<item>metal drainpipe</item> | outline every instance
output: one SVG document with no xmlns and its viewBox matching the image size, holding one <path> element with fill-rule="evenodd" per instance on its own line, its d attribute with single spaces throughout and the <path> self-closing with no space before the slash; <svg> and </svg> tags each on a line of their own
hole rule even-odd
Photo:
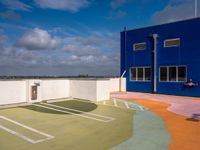
<svg viewBox="0 0 200 150">
<path fill-rule="evenodd" d="M 122 89 L 122 79 L 124 76 L 126 72 L 126 71 L 125 69 L 119 80 L 119 82 L 120 86 L 119 84 L 120 88 L 119 90 L 121 93 Z"/>
<path fill-rule="evenodd" d="M 157 40 L 158 34 L 153 34 L 154 44 L 154 51 L 153 49 L 154 57 L 154 93 L 158 92 L 157 91 Z"/>
<path fill-rule="evenodd" d="M 126 27 L 124 27 L 124 71 L 120 77 L 119 82 L 119 90 L 121 93 L 122 90 L 122 86 L 121 88 L 122 84 L 122 81 L 121 81 L 124 76 L 126 72 Z"/>
</svg>

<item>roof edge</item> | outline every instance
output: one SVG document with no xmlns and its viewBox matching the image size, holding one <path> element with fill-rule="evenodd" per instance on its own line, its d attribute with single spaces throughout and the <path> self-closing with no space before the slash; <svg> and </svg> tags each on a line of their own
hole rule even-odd
<svg viewBox="0 0 200 150">
<path fill-rule="evenodd" d="M 124 32 L 137 30 L 144 29 L 152 27 L 155 27 L 165 25 L 177 23 L 188 21 L 192 20 L 196 20 L 200 19 L 200 17 L 196 17 L 194 18 L 190 18 L 183 20 L 174 21 L 172 22 L 164 23 L 153 25 L 146 26 L 142 27 L 138 27 L 126 30 L 121 31 L 120 33 L 123 33 Z"/>
</svg>

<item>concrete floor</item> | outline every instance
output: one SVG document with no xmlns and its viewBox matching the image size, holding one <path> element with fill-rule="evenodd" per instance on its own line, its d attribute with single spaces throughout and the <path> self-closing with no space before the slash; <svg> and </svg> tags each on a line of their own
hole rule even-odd
<svg viewBox="0 0 200 150">
<path fill-rule="evenodd" d="M 199 98 L 181 97 L 176 96 L 160 95 L 141 93 L 133 93 L 127 92 L 129 93 L 115 93 L 111 94 L 111 98 L 126 100 L 140 104 L 149 109 L 149 111 L 153 112 L 162 118 L 171 138 L 171 144 L 170 144 L 168 149 L 171 150 L 199 150 L 200 148 L 200 102 Z"/>
<path fill-rule="evenodd" d="M 177 114 L 182 115 L 186 117 L 191 117 L 189 118 L 195 117 L 195 118 L 200 120 L 200 98 L 181 97 L 177 96 L 161 95 L 154 94 L 140 93 L 132 92 L 128 92 L 126 93 L 113 93 L 112 92 L 111 97 L 117 98 L 128 99 L 147 99 L 159 102 L 163 102 L 170 105 L 167 109 L 172 112 Z"/>
</svg>

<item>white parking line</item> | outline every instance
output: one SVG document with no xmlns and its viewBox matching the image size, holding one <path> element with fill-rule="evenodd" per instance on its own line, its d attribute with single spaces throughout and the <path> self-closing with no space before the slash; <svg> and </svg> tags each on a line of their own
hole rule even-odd
<svg viewBox="0 0 200 150">
<path fill-rule="evenodd" d="M 136 107 L 139 109 L 130 108 L 132 107 L 127 108 L 127 107 L 116 106 L 108 104 L 102 104 L 95 102 L 87 100 L 73 99 L 76 101 L 78 101 L 88 103 L 92 103 L 100 105 L 104 105 L 112 107 L 116 107 L 121 109 L 125 109 L 138 110 L 142 111 L 145 109 L 142 110 L 142 109 L 138 107 L 139 105 L 134 104 L 132 105 L 138 106 Z M 120 99 L 119 101 L 121 101 Z M 105 102 L 105 101 L 104 100 L 104 102 Z M 127 101 L 126 100 L 126 102 L 127 102 Z M 141 105 L 141 107 L 142 107 L 142 106 Z"/>
<path fill-rule="evenodd" d="M 130 108 L 127 102 L 125 101 L 124 103 L 127 109 L 128 108 L 129 109 Z"/>
<path fill-rule="evenodd" d="M 36 144 L 34 143 L 38 143 L 44 141 L 49 140 L 55 137 L 53 136 L 48 134 L 32 128 L 20 123 L 10 119 L 4 116 L 0 116 L 0 118 L 6 120 L 10 122 L 12 122 L 12 123 L 27 129 L 31 131 L 42 135 L 48 137 L 46 138 L 41 139 L 37 140 L 34 140 L 17 132 L 12 130 L 13 129 L 10 129 L 2 125 L 0 125 L 0 128 L 10 133 L 23 139 L 27 141 Z"/>
<path fill-rule="evenodd" d="M 102 122 L 109 122 L 114 120 L 114 118 L 106 120 L 100 119 L 93 117 L 83 115 L 74 113 L 73 112 L 61 110 L 49 107 L 37 104 L 31 104 L 35 106 L 44 108 L 52 110 L 59 112 L 62 112 L 67 114 L 71 114 L 82 117 L 94 120 Z"/>
<path fill-rule="evenodd" d="M 117 103 L 115 98 L 113 101 L 114 101 L 114 106 L 117 107 Z"/>
<path fill-rule="evenodd" d="M 81 113 L 90 115 L 99 117 L 112 120 L 115 118 L 110 117 L 97 114 L 92 113 L 79 110 L 66 107 L 64 107 L 52 104 L 42 103 L 43 104 L 49 106 L 51 106 L 63 109 L 68 110 L 69 110 Z"/>
</svg>

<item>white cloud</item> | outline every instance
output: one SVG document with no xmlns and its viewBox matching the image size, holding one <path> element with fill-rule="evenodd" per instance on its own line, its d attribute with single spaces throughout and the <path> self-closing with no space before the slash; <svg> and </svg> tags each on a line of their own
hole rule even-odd
<svg viewBox="0 0 200 150">
<path fill-rule="evenodd" d="M 46 30 L 38 29 L 40 28 L 35 28 L 33 29 L 28 31 L 17 41 L 16 46 L 25 48 L 29 50 L 33 50 L 48 49 L 52 49 L 56 48 L 59 44 L 60 42 L 58 38 L 56 37 L 52 37 Z"/>
<path fill-rule="evenodd" d="M 62 49 L 66 52 L 70 52 L 68 53 L 76 54 L 78 56 L 83 56 L 94 55 L 98 55 L 100 54 L 100 50 L 96 47 L 87 45 L 87 46 L 76 45 L 74 44 L 75 45 L 69 44 L 68 44 Z"/>
<path fill-rule="evenodd" d="M 4 35 L 0 33 L 0 47 L 2 43 L 3 44 L 6 40 L 8 38 Z"/>
<path fill-rule="evenodd" d="M 193 0 L 170 0 L 165 8 L 157 12 L 152 16 L 152 20 L 157 23 L 163 23 L 175 21 L 180 20 L 186 19 L 194 17 L 194 6 L 195 4 Z"/>
<path fill-rule="evenodd" d="M 7 7 L 8 8 L 12 10 L 20 10 L 27 11 L 31 9 L 32 7 L 24 3 L 19 0 L 0 0 L 0 4 L 1 3 Z"/>
<path fill-rule="evenodd" d="M 2 42 L 6 45 L 0 44 L 0 65 L 1 69 L 0 71 L 0 75 L 77 75 L 81 74 L 98 75 L 119 75 L 119 37 L 118 33 L 114 33 L 106 31 L 99 32 L 91 32 L 89 36 L 72 36 L 68 36 L 59 41 L 63 45 L 62 50 L 59 46 L 56 51 L 33 51 L 27 50 L 27 48 L 32 48 L 33 43 L 31 39 L 27 41 L 31 41 L 27 47 L 27 43 L 21 47 L 9 46 L 9 43 Z M 25 40 L 25 35 L 29 34 L 36 30 L 42 30 L 37 28 L 28 31 L 22 36 Z M 41 36 L 37 36 L 33 35 L 34 39 L 37 39 L 37 42 L 41 40 Z M 54 39 L 46 30 L 45 33 L 49 35 L 50 39 Z M 41 46 L 41 42 L 38 43 L 39 48 L 43 47 L 45 46 Z M 26 45 L 26 50 L 24 48 Z M 32 34 L 31 33 L 30 38 Z"/>
<path fill-rule="evenodd" d="M 105 32 L 107 33 L 95 32 L 97 33 L 92 33 L 88 36 L 79 36 L 67 37 L 63 39 L 64 43 L 64 48 L 62 49 L 66 52 L 68 52 L 75 55 L 80 56 L 95 55 L 93 56 L 101 55 L 103 51 L 104 52 L 108 53 L 110 52 L 119 50 L 119 35 L 115 33 Z"/>
<path fill-rule="evenodd" d="M 42 8 L 55 9 L 59 10 L 63 10 L 71 12 L 76 12 L 80 10 L 82 8 L 86 7 L 91 3 L 87 0 L 34 0 L 37 5 Z"/>
</svg>

